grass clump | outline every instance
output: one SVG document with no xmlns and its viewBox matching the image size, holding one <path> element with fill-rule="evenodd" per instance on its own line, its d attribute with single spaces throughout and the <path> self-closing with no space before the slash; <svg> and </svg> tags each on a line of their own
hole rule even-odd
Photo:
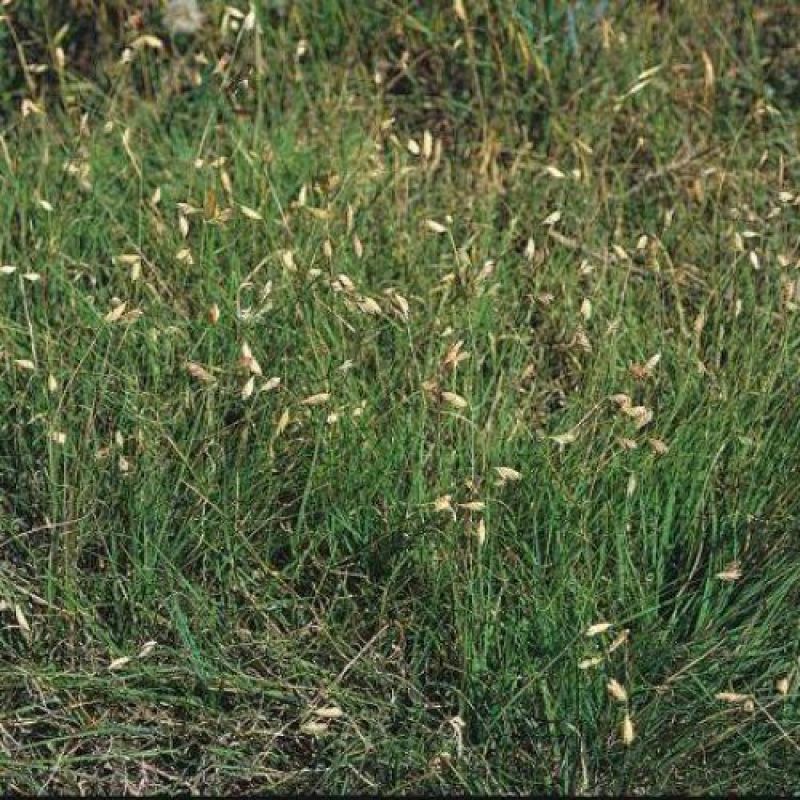
<svg viewBox="0 0 800 800">
<path fill-rule="evenodd" d="M 160 8 L 131 26 L 124 3 L 115 5 L 116 37 L 93 74 L 82 67 L 65 31 L 16 40 L 43 42 L 41 71 L 25 60 L 0 140 L 0 280 L 0 594 L 2 629 L 0 760 L 4 786 L 14 791 L 635 792 L 792 791 L 798 759 L 798 381 L 797 121 L 777 6 L 746 13 L 691 3 L 667 12 L 656 5 L 465 2 L 451 6 L 320 2 L 206 7 L 205 29 L 179 40 L 160 29 Z"/>
</svg>

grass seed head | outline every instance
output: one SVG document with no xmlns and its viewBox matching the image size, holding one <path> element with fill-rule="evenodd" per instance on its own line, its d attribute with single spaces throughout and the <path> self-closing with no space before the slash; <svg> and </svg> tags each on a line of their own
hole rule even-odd
<svg viewBox="0 0 800 800">
<path fill-rule="evenodd" d="M 635 730 L 633 722 L 629 714 L 626 713 L 621 724 L 621 737 L 624 745 L 629 746 L 632 744 L 635 738 Z"/>
<path fill-rule="evenodd" d="M 654 452 L 658 455 L 663 455 L 669 452 L 669 447 L 663 440 L 656 438 L 648 438 L 648 443 Z"/>
<path fill-rule="evenodd" d="M 149 640 L 143 645 L 138 654 L 138 658 L 145 658 L 154 650 L 158 643 L 154 640 Z"/>
<path fill-rule="evenodd" d="M 331 396 L 331 394 L 327 392 L 322 392 L 307 397 L 300 401 L 300 405 L 307 406 L 316 406 L 324 404 L 328 402 Z"/>
<path fill-rule="evenodd" d="M 562 446 L 574 443 L 577 440 L 578 436 L 577 430 L 573 429 L 564 433 L 551 436 L 549 438 Z"/>
<path fill-rule="evenodd" d="M 512 468 L 504 466 L 498 466 L 494 468 L 499 478 L 499 481 L 503 483 L 520 481 L 522 477 L 521 473 Z"/>
<path fill-rule="evenodd" d="M 427 228 L 434 233 L 439 234 L 443 234 L 447 232 L 447 227 L 436 221 L 428 218 L 425 222 Z"/>
<path fill-rule="evenodd" d="M 742 704 L 751 699 L 751 695 L 743 693 L 731 692 L 719 692 L 714 695 L 716 699 L 729 704 Z"/>
<path fill-rule="evenodd" d="M 258 391 L 264 392 L 268 392 L 273 390 L 280 386 L 282 379 L 277 376 L 273 376 L 266 380 L 262 385 Z"/>
<path fill-rule="evenodd" d="M 458 504 L 458 507 L 466 510 L 479 512 L 485 510 L 486 506 L 485 501 L 470 501 Z"/>
<path fill-rule="evenodd" d="M 482 547 L 485 543 L 486 539 L 486 527 L 485 522 L 483 518 L 481 518 L 478 523 L 475 529 L 475 535 L 478 545 Z"/>
<path fill-rule="evenodd" d="M 117 658 L 111 661 L 108 666 L 109 671 L 114 671 L 120 669 L 129 663 L 132 659 L 128 656 L 122 656 L 124 657 Z"/>
<path fill-rule="evenodd" d="M 214 376 L 204 367 L 200 363 L 190 361 L 186 363 L 186 370 L 194 379 L 207 383 L 211 383 L 215 381 Z"/>
<path fill-rule="evenodd" d="M 733 561 L 725 567 L 725 569 L 717 573 L 715 577 L 724 582 L 736 582 L 742 577 L 743 573 L 740 565 L 738 561 Z"/>
<path fill-rule="evenodd" d="M 560 221 L 561 217 L 561 211 L 556 210 L 547 216 L 542 220 L 542 225 L 547 226 L 552 226 L 556 224 Z"/>
<path fill-rule="evenodd" d="M 435 499 L 433 503 L 434 511 L 439 512 L 455 513 L 452 506 L 452 497 L 450 494 L 446 494 Z"/>
<path fill-rule="evenodd" d="M 468 401 L 460 395 L 449 391 L 443 391 L 441 394 L 442 400 L 448 404 L 458 409 L 464 409 L 468 407 Z"/>
<path fill-rule="evenodd" d="M 327 723 L 319 721 L 309 721 L 300 726 L 301 732 L 315 737 L 323 735 L 328 730 L 329 726 Z"/>
<path fill-rule="evenodd" d="M 630 634 L 630 629 L 626 628 L 621 631 L 614 639 L 608 647 L 608 652 L 609 654 L 613 652 L 621 646 L 627 642 Z"/>
<path fill-rule="evenodd" d="M 624 703 L 628 701 L 628 694 L 624 686 L 615 679 L 611 677 L 606 686 L 607 690 L 610 696 L 617 702 Z"/>
<path fill-rule="evenodd" d="M 14 611 L 17 624 L 24 637 L 29 640 L 31 638 L 32 632 L 30 625 L 22 608 L 19 604 L 14 604 Z"/>
<path fill-rule="evenodd" d="M 344 716 L 344 712 L 337 704 L 324 707 L 312 710 L 313 714 L 321 719 L 333 720 L 338 719 Z"/>
</svg>

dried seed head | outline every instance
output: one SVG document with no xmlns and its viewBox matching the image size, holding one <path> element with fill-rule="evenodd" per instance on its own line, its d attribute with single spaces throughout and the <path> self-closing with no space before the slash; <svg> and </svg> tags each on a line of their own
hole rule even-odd
<svg viewBox="0 0 800 800">
<path fill-rule="evenodd" d="M 104 321 L 107 323 L 112 323 L 117 321 L 121 318 L 125 311 L 127 304 L 125 301 L 118 304 L 104 316 Z"/>
<path fill-rule="evenodd" d="M 112 671 L 119 669 L 128 664 L 132 660 L 130 656 L 125 656 L 113 660 L 109 663 L 108 668 L 111 672 Z"/>
<path fill-rule="evenodd" d="M 728 564 L 724 570 L 716 574 L 717 578 L 725 582 L 734 582 L 740 579 L 743 574 L 742 570 L 738 561 L 734 561 Z"/>
<path fill-rule="evenodd" d="M 327 403 L 331 396 L 331 394 L 327 392 L 322 392 L 307 397 L 300 401 L 300 404 L 304 406 L 318 406 Z"/>
<path fill-rule="evenodd" d="M 259 212 L 252 208 L 245 205 L 240 204 L 239 207 L 243 215 L 248 218 L 252 220 L 258 221 L 262 221 L 264 219 Z"/>
<path fill-rule="evenodd" d="M 654 452 L 659 455 L 663 455 L 669 452 L 669 447 L 663 440 L 655 438 L 649 438 L 648 442 Z"/>
<path fill-rule="evenodd" d="M 621 646 L 627 642 L 631 630 L 626 628 L 621 631 L 615 638 L 609 646 L 608 651 L 609 654 L 613 652 Z"/>
<path fill-rule="evenodd" d="M 283 250 L 280 254 L 281 262 L 286 270 L 290 272 L 295 272 L 297 269 L 294 258 L 294 253 L 290 250 Z"/>
<path fill-rule="evenodd" d="M 464 409 L 468 407 L 468 401 L 460 395 L 447 391 L 443 391 L 441 394 L 442 400 L 452 406 L 459 409 Z"/>
<path fill-rule="evenodd" d="M 25 614 L 22 608 L 19 604 L 15 604 L 14 607 L 15 616 L 17 624 L 25 639 L 30 640 L 31 638 L 32 631 Z"/>
<path fill-rule="evenodd" d="M 623 412 L 633 419 L 635 424 L 635 428 L 638 430 L 648 425 L 653 419 L 653 412 L 645 406 L 634 406 L 629 408 L 624 408 Z"/>
<path fill-rule="evenodd" d="M 628 695 L 626 690 L 623 685 L 613 678 L 608 681 L 606 688 L 611 697 L 618 702 L 625 703 L 628 699 Z"/>
<path fill-rule="evenodd" d="M 496 473 L 497 473 L 501 482 L 514 481 L 519 481 L 522 477 L 521 473 L 511 467 L 499 466 L 494 468 Z"/>
<path fill-rule="evenodd" d="M 344 714 L 343 710 L 338 705 L 332 705 L 321 708 L 315 709 L 311 712 L 319 718 L 332 720 L 341 718 Z"/>
<path fill-rule="evenodd" d="M 332 283 L 331 285 L 334 291 L 343 291 L 347 293 L 355 293 L 355 285 L 351 279 L 346 274 L 340 273 Z"/>
<path fill-rule="evenodd" d="M 648 359 L 645 363 L 645 369 L 650 373 L 652 373 L 661 360 L 661 353 L 656 353 Z"/>
<path fill-rule="evenodd" d="M 264 392 L 268 392 L 273 390 L 277 388 L 281 383 L 282 379 L 277 376 L 273 376 L 265 381 L 261 387 L 260 386 L 260 391 Z"/>
<path fill-rule="evenodd" d="M 778 692 L 781 696 L 785 696 L 789 694 L 790 682 L 788 677 L 782 677 L 776 681 L 775 685 Z"/>
<path fill-rule="evenodd" d="M 239 360 L 239 364 L 246 369 L 253 375 L 262 376 L 263 372 L 248 343 L 244 341 L 241 347 L 241 356 Z"/>
<path fill-rule="evenodd" d="M 629 260 L 630 257 L 626 250 L 620 245 L 616 243 L 612 244 L 612 249 L 618 258 L 623 261 Z"/>
<path fill-rule="evenodd" d="M 410 308 L 409 304 L 406 298 L 393 290 L 387 290 L 385 292 L 390 299 L 397 312 L 404 320 L 408 320 Z"/>
<path fill-rule="evenodd" d="M 276 438 L 280 436 L 286 429 L 290 421 L 290 414 L 288 409 L 284 409 L 276 425 L 275 434 Z"/>
<path fill-rule="evenodd" d="M 194 378 L 203 382 L 210 383 L 215 380 L 214 376 L 199 363 L 189 361 L 186 364 L 186 368 L 189 374 Z"/>
<path fill-rule="evenodd" d="M 255 386 L 255 376 L 251 375 L 242 388 L 241 393 L 242 399 L 248 399 L 252 396 Z"/>
<path fill-rule="evenodd" d="M 577 440 L 578 436 L 577 429 L 572 430 L 561 434 L 550 436 L 549 438 L 562 446 L 573 443 Z"/>
<path fill-rule="evenodd" d="M 552 226 L 559 222 L 561 218 L 561 212 L 557 210 L 558 211 L 553 212 L 546 217 L 542 221 L 543 226 Z"/>
<path fill-rule="evenodd" d="M 533 238 L 529 238 L 527 241 L 524 253 L 525 257 L 529 262 L 533 262 L 536 252 L 536 247 L 535 242 Z"/>
<path fill-rule="evenodd" d="M 429 130 L 426 129 L 423 134 L 423 138 L 422 153 L 426 160 L 430 159 L 433 153 L 433 146 L 434 144 L 433 137 Z"/>
<path fill-rule="evenodd" d="M 461 349 L 464 343 L 463 340 L 458 340 L 450 347 L 441 363 L 442 369 L 446 369 L 450 368 L 454 372 L 459 362 L 469 357 L 469 353 L 462 353 Z"/>
<path fill-rule="evenodd" d="M 382 310 L 379 304 L 372 298 L 365 296 L 361 296 L 356 302 L 359 309 L 364 313 L 374 316 L 378 316 L 382 314 Z"/>
<path fill-rule="evenodd" d="M 558 168 L 552 165 L 549 165 L 544 168 L 545 173 L 554 178 L 558 179 L 562 179 L 566 178 L 566 174 Z"/>
<path fill-rule="evenodd" d="M 301 732 L 314 736 L 319 736 L 323 734 L 327 731 L 329 726 L 327 723 L 316 721 L 309 721 L 300 726 Z"/>
<path fill-rule="evenodd" d="M 612 624 L 607 622 L 600 622 L 592 625 L 586 630 L 584 635 L 588 637 L 592 637 L 606 632 L 612 627 Z"/>
<path fill-rule="evenodd" d="M 715 694 L 715 698 L 723 702 L 734 704 L 741 704 L 751 699 L 751 696 L 748 694 L 732 692 L 720 692 Z"/>
<path fill-rule="evenodd" d="M 148 656 L 154 649 L 157 645 L 157 642 L 154 640 L 150 640 L 145 643 L 142 647 L 138 654 L 138 658 L 144 658 Z"/>
<path fill-rule="evenodd" d="M 436 221 L 428 218 L 425 222 L 426 227 L 434 233 L 439 234 L 443 234 L 447 232 L 447 227 Z"/>
<path fill-rule="evenodd" d="M 433 503 L 434 511 L 439 512 L 446 512 L 454 514 L 454 510 L 451 503 L 452 499 L 452 495 L 448 494 L 436 498 Z"/>
<path fill-rule="evenodd" d="M 590 669 L 599 665 L 603 662 L 603 658 L 600 656 L 595 656 L 583 660 L 578 663 L 578 668 L 582 670 Z"/>
<path fill-rule="evenodd" d="M 190 250 L 187 248 L 183 248 L 176 253 L 175 257 L 178 262 L 183 263 L 190 264 L 190 265 L 194 263 L 194 260 Z"/>
<path fill-rule="evenodd" d="M 620 408 L 624 410 L 628 409 L 632 407 L 632 402 L 630 397 L 626 394 L 619 393 L 621 394 L 615 394 L 610 396 L 609 399 L 613 402 Z"/>
<path fill-rule="evenodd" d="M 624 716 L 621 726 L 621 736 L 623 743 L 627 746 L 631 745 L 635 738 L 635 729 L 630 715 L 627 712 Z"/>
</svg>

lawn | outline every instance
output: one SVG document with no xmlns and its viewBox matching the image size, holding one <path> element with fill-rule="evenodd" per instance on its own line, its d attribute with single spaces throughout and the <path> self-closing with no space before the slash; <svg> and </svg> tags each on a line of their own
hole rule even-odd
<svg viewBox="0 0 800 800">
<path fill-rule="evenodd" d="M 765 793 L 791 794 L 800 788 L 800 85 L 800 11 L 786 3 L 682 3 L 347 0 L 207 3 L 200 31 L 169 35 L 157 3 L 102 0 L 95 11 L 39 0 L 11 0 L 0 12 L 0 250 L 0 789 L 20 793 Z"/>
</svg>

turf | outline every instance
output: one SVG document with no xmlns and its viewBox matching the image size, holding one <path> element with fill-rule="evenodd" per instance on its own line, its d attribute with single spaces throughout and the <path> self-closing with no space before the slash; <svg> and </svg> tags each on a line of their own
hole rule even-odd
<svg viewBox="0 0 800 800">
<path fill-rule="evenodd" d="M 207 35 L 147 41 L 132 29 L 91 76 L 78 66 L 69 31 L 14 37 L 50 67 L 27 70 L 21 95 L 8 98 L 0 143 L 0 646 L 0 786 L 11 792 L 644 793 L 794 792 L 800 775 L 800 600 L 798 122 L 795 72 L 800 15 L 780 4 L 513 3 L 506 0 L 435 4 L 316 1 L 258 5 L 248 20 L 210 2 Z"/>
</svg>

